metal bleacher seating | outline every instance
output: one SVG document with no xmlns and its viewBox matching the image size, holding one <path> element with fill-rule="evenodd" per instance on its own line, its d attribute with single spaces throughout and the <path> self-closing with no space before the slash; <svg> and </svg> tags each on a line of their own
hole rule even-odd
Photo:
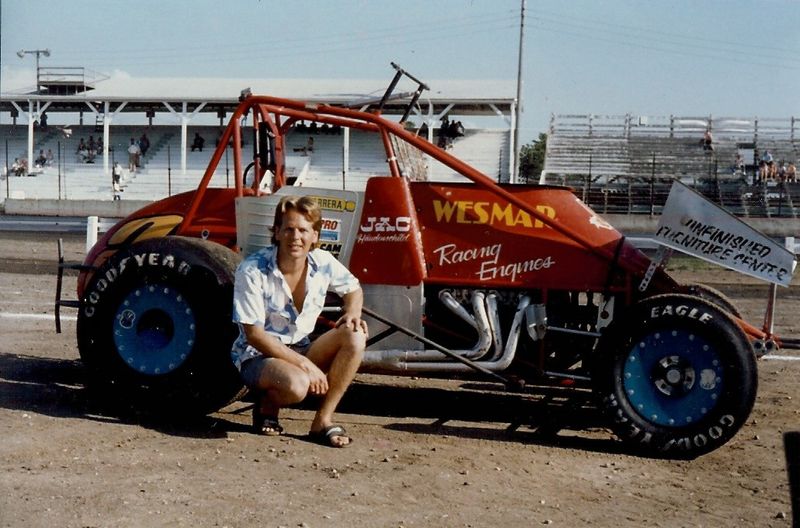
<svg viewBox="0 0 800 528">
<path fill-rule="evenodd" d="M 204 174 L 216 145 L 220 128 L 216 126 L 187 127 L 186 169 L 182 171 L 180 128 L 173 126 L 154 126 L 112 125 L 110 129 L 108 173 L 104 167 L 102 155 L 98 154 L 92 164 L 78 160 L 76 149 L 81 137 L 87 142 L 90 135 L 97 139 L 104 133 L 93 125 L 70 126 L 71 135 L 66 138 L 62 127 L 53 127 L 47 132 L 37 132 L 34 151 L 51 149 L 61 153 L 61 161 L 43 169 L 33 177 L 8 179 L 8 197 L 37 199 L 113 200 L 110 170 L 115 160 L 123 166 L 122 198 L 149 201 L 195 189 Z M 292 130 L 286 137 L 286 164 L 288 181 L 296 185 L 335 188 L 342 188 L 344 157 L 343 132 L 305 130 Z M 508 152 L 508 135 L 506 131 L 488 130 L 468 130 L 464 136 L 456 139 L 451 146 L 451 153 L 492 177 L 507 176 Z M 346 187 L 355 190 L 363 189 L 369 177 L 389 174 L 384 151 L 379 135 L 351 129 Z M 16 157 L 27 157 L 27 126 L 0 125 L 0 141 L 9 142 L 9 167 Z M 425 179 L 436 181 L 464 180 L 461 176 L 438 162 L 419 155 Z M 138 139 L 143 132 L 147 132 L 151 147 L 140 159 L 140 165 L 135 172 L 128 172 L 128 148 L 131 138 Z M 233 187 L 233 157 L 222 157 L 210 184 L 215 187 Z M 204 150 L 191 151 L 190 145 L 196 132 L 205 138 Z M 314 137 L 314 151 L 305 151 L 309 137 Z M 242 141 L 246 144 L 253 138 L 246 134 Z"/>
<path fill-rule="evenodd" d="M 654 117 L 565 115 L 552 117 L 547 143 L 544 167 L 539 182 L 545 184 L 558 184 L 570 186 L 578 196 L 596 210 L 605 213 L 638 214 L 659 214 L 663 206 L 673 180 L 678 180 L 695 188 L 710 199 L 740 216 L 767 217 L 797 217 L 800 200 L 799 184 L 790 182 L 756 182 L 755 173 L 758 157 L 768 150 L 778 164 L 798 161 L 800 152 L 796 137 L 795 119 L 744 119 L 701 117 Z M 749 155 L 750 159 L 744 172 L 735 170 L 734 159 L 737 153 Z M 713 150 L 706 150 L 700 140 L 708 127 L 714 132 Z"/>
</svg>

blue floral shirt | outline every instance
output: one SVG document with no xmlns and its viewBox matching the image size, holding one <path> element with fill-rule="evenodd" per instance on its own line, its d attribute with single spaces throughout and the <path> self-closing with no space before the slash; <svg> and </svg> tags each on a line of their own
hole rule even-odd
<svg viewBox="0 0 800 528">
<path fill-rule="evenodd" d="M 248 344 L 241 324 L 263 325 L 265 331 L 285 344 L 308 345 L 310 335 L 323 308 L 327 292 L 332 291 L 342 296 L 360 288 L 359 280 L 329 252 L 319 249 L 309 252 L 304 304 L 299 311 L 295 305 L 288 285 L 277 264 L 277 246 L 269 246 L 251 254 L 240 263 L 235 275 L 233 309 L 233 322 L 238 323 L 240 332 L 231 350 L 232 359 L 238 370 L 246 359 L 262 356 L 261 352 Z"/>
</svg>

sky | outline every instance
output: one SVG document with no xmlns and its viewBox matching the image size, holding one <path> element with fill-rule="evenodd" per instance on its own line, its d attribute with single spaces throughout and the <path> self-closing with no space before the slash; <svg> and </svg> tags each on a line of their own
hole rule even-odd
<svg viewBox="0 0 800 528">
<path fill-rule="evenodd" d="M 41 66 L 82 66 L 107 75 L 136 77 L 341 78 L 390 80 L 394 72 L 389 63 L 394 61 L 419 79 L 517 79 L 522 0 L 133 0 L 0 0 L 0 91 L 36 84 L 34 56 L 17 57 L 17 50 L 50 49 L 51 56 L 41 58 Z M 551 114 L 645 115 L 650 116 L 800 117 L 800 0 L 525 0 L 520 137 L 525 144 L 547 130 Z"/>
</svg>

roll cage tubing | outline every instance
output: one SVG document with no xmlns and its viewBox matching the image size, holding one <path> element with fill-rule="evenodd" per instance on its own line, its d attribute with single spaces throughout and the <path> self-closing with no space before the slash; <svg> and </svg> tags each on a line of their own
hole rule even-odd
<svg viewBox="0 0 800 528">
<path fill-rule="evenodd" d="M 580 234 L 565 228 L 500 186 L 489 177 L 428 141 L 404 129 L 402 125 L 383 118 L 380 114 L 321 104 L 315 104 L 269 96 L 247 95 L 236 108 L 218 144 L 184 218 L 175 234 L 186 234 L 193 222 L 215 170 L 232 138 L 233 140 L 235 188 L 237 198 L 245 195 L 242 167 L 241 130 L 240 120 L 251 110 L 257 110 L 261 122 L 265 122 L 278 140 L 275 146 L 276 172 L 272 191 L 276 190 L 285 184 L 284 163 L 284 135 L 295 122 L 306 120 L 379 133 L 387 156 L 391 177 L 402 178 L 389 136 L 390 132 L 470 180 L 477 185 L 491 191 L 556 231 L 619 267 L 630 275 L 637 276 L 642 272 L 627 261 L 617 259 L 613 248 L 595 246 L 591 241 Z M 743 331 L 754 338 L 763 339 L 772 335 L 765 330 L 761 330 L 739 318 L 735 318 Z M 259 166 L 259 157 L 255 155 L 253 188 L 255 193 L 266 169 Z M 287 118 L 283 123 L 276 121 L 281 115 Z M 257 130 L 258 122 L 254 117 L 253 128 Z M 276 120 L 271 119 L 270 114 L 275 115 Z"/>
</svg>

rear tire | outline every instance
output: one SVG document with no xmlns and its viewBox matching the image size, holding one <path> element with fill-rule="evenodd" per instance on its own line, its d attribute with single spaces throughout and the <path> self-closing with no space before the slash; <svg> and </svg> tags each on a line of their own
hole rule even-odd
<svg viewBox="0 0 800 528">
<path fill-rule="evenodd" d="M 693 296 L 669 294 L 646 299 L 632 306 L 621 320 L 617 320 L 601 340 L 592 378 L 601 407 L 610 419 L 613 431 L 624 441 L 645 454 L 673 458 L 693 458 L 714 450 L 729 441 L 745 422 L 753 407 L 757 389 L 757 368 L 754 354 L 748 338 L 727 313 L 712 303 Z"/>
<path fill-rule="evenodd" d="M 688 283 L 681 285 L 681 293 L 699 297 L 716 305 L 737 318 L 741 318 L 741 312 L 729 297 L 717 289 L 707 285 L 699 283 Z"/>
<path fill-rule="evenodd" d="M 179 237 L 166 237 L 143 241 L 118 251 L 97 270 L 86 289 L 78 319 L 78 339 L 81 358 L 88 369 L 90 385 L 113 397 L 115 403 L 157 413 L 203 414 L 216 410 L 242 394 L 242 385 L 239 375 L 230 358 L 231 345 L 237 334 L 237 328 L 231 321 L 234 272 L 240 257 L 223 246 L 203 240 Z"/>
</svg>

